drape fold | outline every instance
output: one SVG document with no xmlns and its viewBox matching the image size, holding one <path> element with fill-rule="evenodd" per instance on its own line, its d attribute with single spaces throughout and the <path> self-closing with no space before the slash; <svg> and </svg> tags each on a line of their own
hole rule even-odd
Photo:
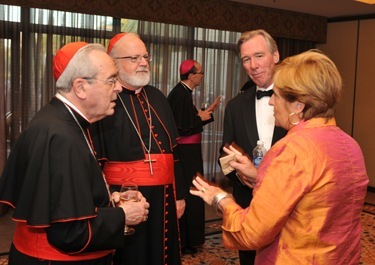
<svg viewBox="0 0 375 265">
<path fill-rule="evenodd" d="M 236 43 L 242 33 L 238 32 L 144 21 L 101 16 L 25 7 L 0 5 L 0 94 L 0 103 L 2 107 L 0 111 L 0 172 L 3 169 L 9 150 L 19 135 L 26 127 L 37 111 L 51 99 L 56 92 L 52 72 L 52 62 L 54 53 L 62 46 L 73 41 L 82 41 L 100 43 L 106 46 L 110 38 L 120 31 L 130 31 L 138 33 L 146 44 L 149 52 L 153 57 L 151 64 L 152 78 L 150 84 L 157 87 L 167 96 L 170 91 L 180 79 L 178 70 L 181 62 L 186 59 L 194 59 L 201 63 L 205 73 L 203 83 L 194 91 L 193 99 L 197 108 L 204 102 L 213 102 L 217 96 L 222 95 L 222 102 L 215 114 L 215 122 L 205 127 L 202 140 L 203 146 L 204 168 L 207 178 L 213 181 L 217 178 L 223 177 L 217 162 L 218 156 L 218 150 L 221 143 L 224 111 L 226 103 L 237 94 L 239 90 L 248 79 L 237 56 Z M 280 38 L 275 38 L 279 46 L 281 58 L 301 52 L 314 47 L 314 41 L 302 41 Z M 6 113 L 11 113 L 10 130 L 6 122 Z"/>
</svg>

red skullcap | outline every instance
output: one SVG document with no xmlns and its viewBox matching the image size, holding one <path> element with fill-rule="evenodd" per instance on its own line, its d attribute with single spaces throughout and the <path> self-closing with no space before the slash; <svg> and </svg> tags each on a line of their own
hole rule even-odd
<svg viewBox="0 0 375 265">
<path fill-rule="evenodd" d="M 180 74 L 185 74 L 189 72 L 193 67 L 195 63 L 195 61 L 193 60 L 186 60 L 182 62 L 180 66 Z"/>
<path fill-rule="evenodd" d="M 124 32 L 122 33 L 120 33 L 114 36 L 110 41 L 107 49 L 107 50 L 108 55 L 118 41 L 124 36 L 128 33 Z"/>
<path fill-rule="evenodd" d="M 83 47 L 89 43 L 83 42 L 73 42 L 68 44 L 67 44 L 57 51 L 55 56 L 54 57 L 53 68 L 53 72 L 55 80 L 57 81 L 58 79 L 64 71 L 72 58 L 77 52 L 79 50 Z"/>
</svg>

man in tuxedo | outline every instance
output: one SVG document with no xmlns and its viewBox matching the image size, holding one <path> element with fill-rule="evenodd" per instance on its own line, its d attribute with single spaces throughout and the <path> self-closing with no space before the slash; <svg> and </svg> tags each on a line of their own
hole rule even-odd
<svg viewBox="0 0 375 265">
<path fill-rule="evenodd" d="M 256 145 L 258 140 L 263 141 L 265 147 L 268 151 L 272 145 L 286 134 L 285 130 L 279 127 L 275 127 L 273 112 L 273 107 L 268 104 L 271 94 L 272 96 L 273 83 L 272 79 L 275 66 L 279 61 L 279 54 L 276 42 L 268 33 L 263 30 L 254 30 L 243 33 L 237 43 L 238 52 L 244 68 L 251 79 L 256 85 L 243 91 L 229 101 L 225 109 L 223 139 L 220 151 L 220 156 L 226 155 L 223 151 L 223 146 L 235 142 L 246 153 L 252 158 L 252 151 Z M 252 188 L 243 184 L 241 177 L 236 171 L 233 171 L 226 175 L 233 182 L 233 195 L 237 203 L 244 208 L 249 206 L 252 198 Z M 256 251 L 239 251 L 240 264 L 254 264 Z"/>
</svg>

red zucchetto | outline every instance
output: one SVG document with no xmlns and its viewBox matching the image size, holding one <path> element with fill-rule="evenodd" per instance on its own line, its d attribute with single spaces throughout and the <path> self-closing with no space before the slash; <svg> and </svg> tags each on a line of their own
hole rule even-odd
<svg viewBox="0 0 375 265">
<path fill-rule="evenodd" d="M 193 67 L 195 63 L 195 61 L 193 60 L 186 60 L 182 62 L 180 66 L 180 74 L 183 74 L 181 75 L 188 73 Z"/>
<path fill-rule="evenodd" d="M 107 53 L 109 54 L 117 42 L 123 37 L 127 34 L 127 32 L 123 32 L 123 33 L 116 34 L 110 41 L 107 49 Z"/>
<path fill-rule="evenodd" d="M 57 51 L 55 56 L 54 57 L 53 68 L 53 72 L 55 80 L 57 81 L 66 68 L 70 61 L 73 57 L 80 49 L 88 44 L 89 43 L 83 42 L 73 42 L 63 46 L 60 50 Z"/>
</svg>

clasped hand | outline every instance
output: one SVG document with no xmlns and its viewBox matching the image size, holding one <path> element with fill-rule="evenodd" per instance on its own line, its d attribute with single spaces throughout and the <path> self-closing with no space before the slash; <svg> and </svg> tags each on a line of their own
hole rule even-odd
<svg viewBox="0 0 375 265">
<path fill-rule="evenodd" d="M 148 217 L 149 210 L 150 204 L 147 202 L 145 197 L 143 197 L 142 193 L 138 191 L 137 195 L 138 199 L 137 201 L 131 201 L 121 202 L 120 199 L 120 194 L 121 193 L 117 192 L 112 193 L 112 198 L 116 204 L 116 206 L 120 207 L 124 210 L 126 219 L 125 221 L 127 225 L 136 225 L 144 221 L 147 221 Z"/>
</svg>

